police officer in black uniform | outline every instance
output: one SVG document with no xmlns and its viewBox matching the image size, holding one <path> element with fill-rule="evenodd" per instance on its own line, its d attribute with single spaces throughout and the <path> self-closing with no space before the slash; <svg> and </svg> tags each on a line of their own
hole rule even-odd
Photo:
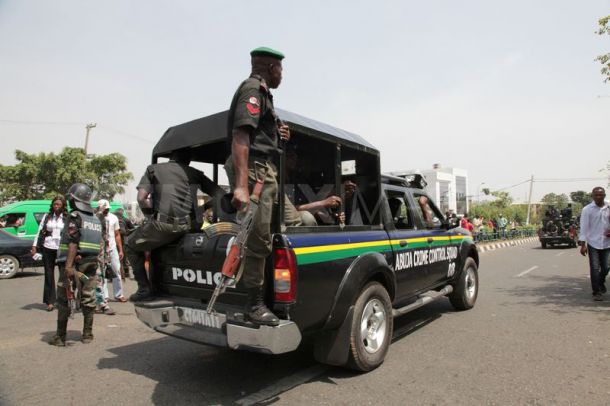
<svg viewBox="0 0 610 406">
<path fill-rule="evenodd" d="M 137 199 L 140 207 L 145 215 L 149 216 L 148 220 L 141 226 L 134 230 L 127 239 L 126 246 L 127 255 L 131 264 L 138 287 L 138 291 L 129 297 L 132 302 L 151 300 L 153 296 L 152 288 L 145 270 L 145 253 L 174 241 L 185 234 L 197 228 L 195 215 L 197 188 L 211 196 L 223 195 L 224 191 L 197 169 L 190 167 L 190 149 L 185 148 L 172 152 L 171 161 L 149 165 L 146 170 L 137 187 L 138 191 Z"/>
<path fill-rule="evenodd" d="M 270 89 L 278 88 L 282 79 L 282 66 L 283 54 L 270 48 L 260 47 L 250 52 L 252 69 L 250 77 L 241 83 L 233 98 L 229 112 L 228 127 L 228 140 L 231 147 L 231 154 L 224 165 L 233 193 L 232 205 L 238 210 L 247 211 L 250 201 L 250 195 L 257 178 L 265 178 L 251 232 L 246 243 L 247 248 L 244 260 L 243 283 L 248 290 L 248 298 L 246 313 L 248 319 L 256 324 L 279 325 L 279 319 L 265 306 L 263 292 L 265 260 L 271 252 L 271 222 L 273 205 L 277 194 L 277 169 L 274 163 L 280 152 L 278 142 L 280 138 L 286 140 L 290 138 L 289 128 L 279 121 L 274 109 L 273 98 Z"/>
<path fill-rule="evenodd" d="M 65 346 L 67 325 L 70 314 L 74 310 L 69 307 L 67 290 L 80 286 L 77 299 L 80 303 L 84 319 L 83 332 L 81 338 L 82 343 L 90 343 L 93 339 L 92 329 L 95 306 L 95 295 L 97 260 L 102 239 L 102 226 L 94 214 L 90 203 L 92 192 L 88 185 L 77 183 L 70 187 L 66 195 L 66 200 L 69 204 L 71 211 L 61 237 L 57 260 L 60 269 L 57 293 L 57 306 L 58 310 L 57 331 L 49 344 L 57 346 Z"/>
</svg>

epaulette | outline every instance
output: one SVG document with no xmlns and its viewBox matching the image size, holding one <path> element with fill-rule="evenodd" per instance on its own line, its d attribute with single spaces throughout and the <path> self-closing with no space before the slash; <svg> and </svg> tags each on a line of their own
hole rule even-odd
<svg viewBox="0 0 610 406">
<path fill-rule="evenodd" d="M 260 88 L 266 92 L 267 94 L 269 91 L 269 90 L 265 80 L 263 80 L 265 79 L 261 80 L 260 84 Z"/>
</svg>

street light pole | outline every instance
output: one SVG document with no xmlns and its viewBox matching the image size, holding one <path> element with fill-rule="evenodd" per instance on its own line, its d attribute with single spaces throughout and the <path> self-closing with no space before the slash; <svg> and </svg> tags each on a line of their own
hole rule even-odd
<svg viewBox="0 0 610 406">
<path fill-rule="evenodd" d="M 531 175 L 529 192 L 528 205 L 527 210 L 526 225 L 529 225 L 530 219 L 531 206 L 532 192 L 534 179 L 534 175 Z"/>
<path fill-rule="evenodd" d="M 85 144 L 84 148 L 85 158 L 87 157 L 87 153 L 89 140 L 90 131 L 91 129 L 96 127 L 97 124 L 95 123 L 90 123 L 86 125 L 86 137 Z"/>
</svg>

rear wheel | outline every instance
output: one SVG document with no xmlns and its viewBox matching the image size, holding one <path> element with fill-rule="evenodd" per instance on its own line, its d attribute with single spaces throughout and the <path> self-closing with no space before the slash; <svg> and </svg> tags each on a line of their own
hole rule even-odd
<svg viewBox="0 0 610 406">
<path fill-rule="evenodd" d="M 477 300 L 478 292 L 478 268 L 476 262 L 470 257 L 466 259 L 461 275 L 454 286 L 454 291 L 448 296 L 453 307 L 457 310 L 467 310 L 472 308 Z"/>
<path fill-rule="evenodd" d="M 393 321 L 391 301 L 387 291 L 379 282 L 371 282 L 364 287 L 356 301 L 350 336 L 350 357 L 347 365 L 353 369 L 366 372 L 376 368 L 383 363 L 390 344 L 393 328 Z"/>
<path fill-rule="evenodd" d="M 19 261 L 14 257 L 10 255 L 0 255 L 0 279 L 8 279 L 13 277 L 17 272 L 19 268 Z"/>
<path fill-rule="evenodd" d="M 542 241 L 541 244 L 542 249 L 545 249 L 547 247 L 547 243 L 544 241 Z"/>
</svg>

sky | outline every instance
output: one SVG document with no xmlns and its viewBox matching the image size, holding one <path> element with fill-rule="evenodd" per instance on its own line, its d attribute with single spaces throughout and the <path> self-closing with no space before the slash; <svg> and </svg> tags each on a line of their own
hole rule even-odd
<svg viewBox="0 0 610 406">
<path fill-rule="evenodd" d="M 135 197 L 135 186 L 150 161 L 153 146 L 168 127 L 228 109 L 234 90 L 249 74 L 249 50 L 259 46 L 273 47 L 285 53 L 283 85 L 274 91 L 275 106 L 359 134 L 380 150 L 383 171 L 431 168 L 435 163 L 469 170 L 469 194 L 476 195 L 480 188 L 509 191 L 517 202 L 526 202 L 530 183 L 522 183 L 534 175 L 533 201 L 548 193 L 567 193 L 608 184 L 610 153 L 610 83 L 604 83 L 596 56 L 610 51 L 610 36 L 596 36 L 597 19 L 610 14 L 610 0 L 496 1 L 475 0 L 401 1 L 253 1 L 61 0 L 0 0 L 0 135 L 4 146 L 0 151 L 0 164 L 13 166 L 16 148 L 30 153 L 59 152 L 65 146 L 84 147 L 86 123 L 98 123 L 89 136 L 88 154 L 119 152 L 126 156 L 134 179 L 119 200 L 132 201 Z"/>
</svg>

